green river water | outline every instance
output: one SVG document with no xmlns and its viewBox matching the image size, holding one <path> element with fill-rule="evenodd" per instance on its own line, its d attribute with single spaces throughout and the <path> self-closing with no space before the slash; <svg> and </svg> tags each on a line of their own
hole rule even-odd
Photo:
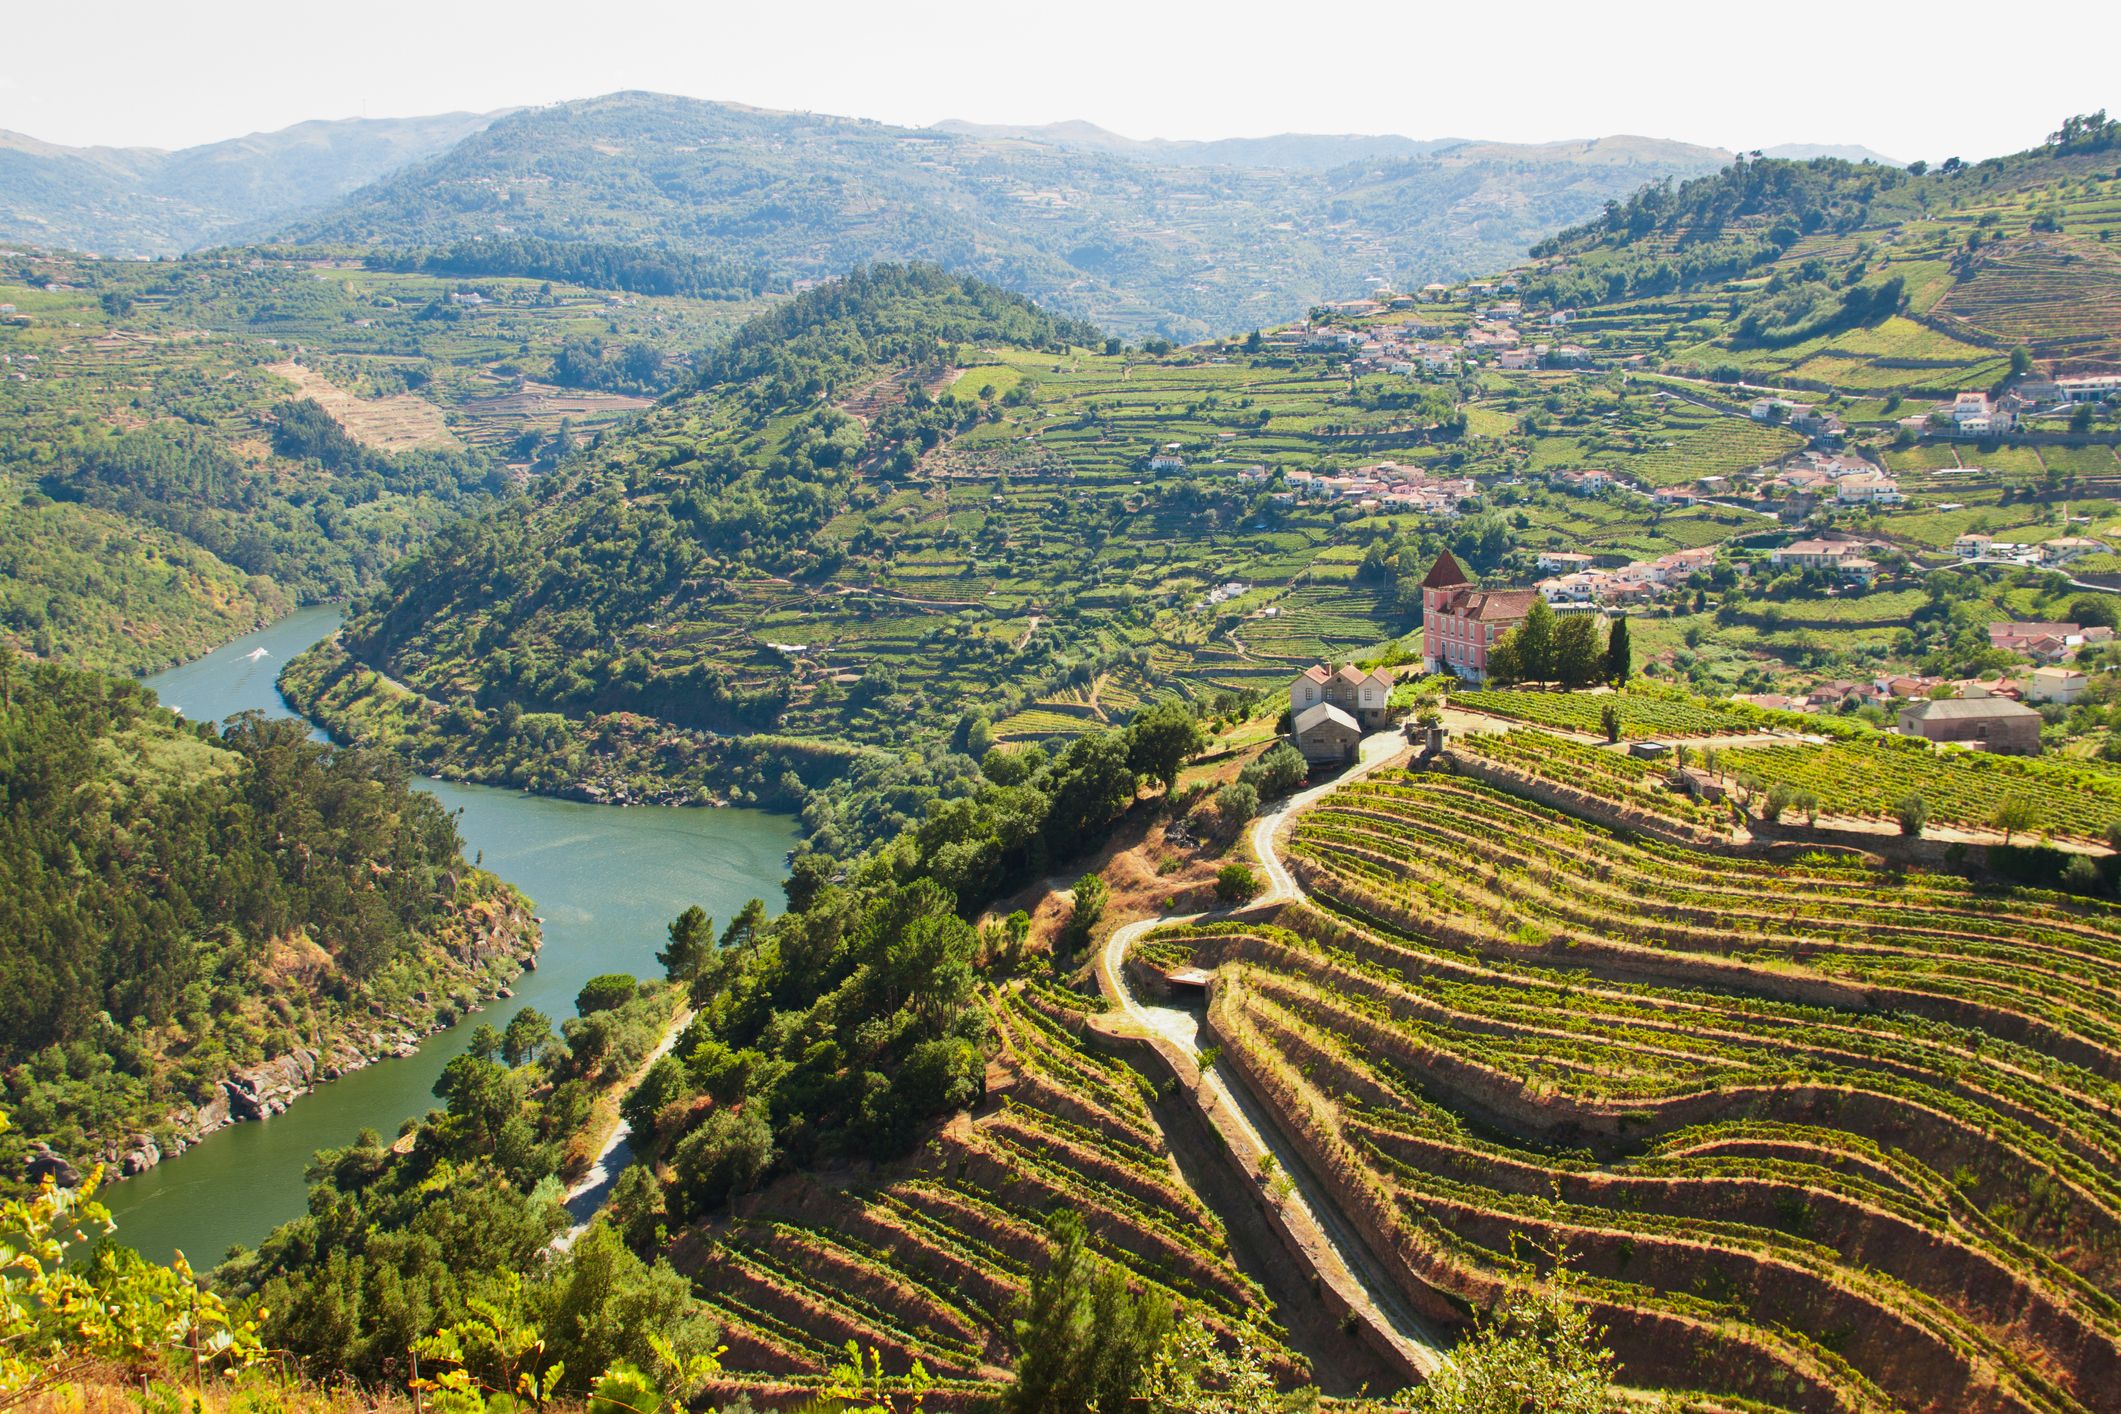
<svg viewBox="0 0 2121 1414">
<path fill-rule="evenodd" d="M 690 903 L 723 920 L 754 895 L 778 909 L 785 854 L 796 838 L 792 820 L 758 811 L 586 805 L 493 788 L 430 781 L 425 783 L 459 818 L 465 849 L 531 897 L 545 922 L 540 965 L 513 984 L 516 995 L 427 1040 L 413 1059 L 380 1061 L 299 1099 L 283 1116 L 224 1129 L 186 1153 L 104 1191 L 119 1226 L 115 1238 L 158 1260 L 178 1247 L 201 1269 L 219 1260 L 231 1244 L 252 1244 L 306 1207 L 305 1165 L 316 1149 L 346 1144 L 364 1126 L 392 1136 L 403 1120 L 436 1106 L 429 1087 L 482 1018 L 499 1026 L 520 1006 L 535 1006 L 557 1021 L 573 1014 L 573 998 L 586 978 L 610 970 L 651 976 L 668 921 Z M 278 716 L 292 715 L 274 685 L 287 660 L 335 629 L 339 611 L 313 607 L 148 681 L 165 703 L 197 721 L 253 708 Z"/>
</svg>

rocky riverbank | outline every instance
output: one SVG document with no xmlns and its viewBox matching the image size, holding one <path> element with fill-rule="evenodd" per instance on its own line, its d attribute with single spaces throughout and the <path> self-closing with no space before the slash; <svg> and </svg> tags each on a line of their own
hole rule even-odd
<svg viewBox="0 0 2121 1414">
<path fill-rule="evenodd" d="M 492 1002 L 513 997 L 512 983 L 525 969 L 534 969 L 542 936 L 526 899 L 495 879 L 499 891 L 460 904 L 440 937 L 431 982 L 402 1001 L 373 1002 L 330 1026 L 314 1046 L 302 1046 L 228 1071 L 203 1102 L 178 1104 L 156 1124 L 111 1137 L 84 1153 L 66 1154 L 41 1141 L 29 1149 L 23 1161 L 23 1176 L 33 1184 L 49 1173 L 63 1186 L 78 1183 L 92 1163 L 103 1163 L 107 1178 L 130 1177 L 151 1168 L 233 1124 L 272 1118 L 315 1089 L 379 1061 L 413 1056 L 423 1040 Z"/>
</svg>

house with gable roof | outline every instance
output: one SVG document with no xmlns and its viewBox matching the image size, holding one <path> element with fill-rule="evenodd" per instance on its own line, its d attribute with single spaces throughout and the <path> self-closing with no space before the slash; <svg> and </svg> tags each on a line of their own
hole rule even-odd
<svg viewBox="0 0 2121 1414">
<path fill-rule="evenodd" d="M 1443 551 L 1422 582 L 1425 668 L 1430 673 L 1448 672 L 1468 681 L 1485 681 L 1490 650 L 1502 635 L 1521 624 L 1540 593 L 1535 589 L 1482 590 L 1448 551 Z"/>
</svg>

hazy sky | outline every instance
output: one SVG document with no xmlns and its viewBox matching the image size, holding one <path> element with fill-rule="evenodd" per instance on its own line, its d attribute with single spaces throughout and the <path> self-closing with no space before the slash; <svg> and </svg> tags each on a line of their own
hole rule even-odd
<svg viewBox="0 0 2121 1414">
<path fill-rule="evenodd" d="M 480 110 L 639 88 L 920 125 L 951 116 L 1006 123 L 1082 118 L 1133 136 L 1210 137 L 1298 130 L 1538 140 L 1633 132 L 1739 149 L 1787 142 L 1860 143 L 1901 159 L 1985 156 L 2034 144 L 2066 114 L 2121 104 L 2121 5 L 2111 0 L 2055 0 L 2019 7 L 1896 0 L 1789 0 L 1770 6 L 1648 0 L 1493 3 L 1136 0 L 772 2 L 362 0 L 356 4 L 87 2 L 11 5 L 0 49 L 0 125 L 54 142 L 182 146 L 322 117 Z"/>
</svg>

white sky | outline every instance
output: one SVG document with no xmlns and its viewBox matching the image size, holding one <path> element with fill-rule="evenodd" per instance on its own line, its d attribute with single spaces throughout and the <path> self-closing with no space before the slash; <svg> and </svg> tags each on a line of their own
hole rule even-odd
<svg viewBox="0 0 2121 1414">
<path fill-rule="evenodd" d="M 1633 132 L 1737 149 L 1788 142 L 1860 143 L 1901 159 L 1988 156 L 2037 143 L 2065 114 L 2121 105 L 2121 5 L 2111 0 L 2056 0 L 2016 8 L 1951 0 L 1785 0 L 1771 7 L 1704 0 L 1522 0 L 1518 3 L 1342 0 L 1000 0 L 772 0 L 659 3 L 654 0 L 357 0 L 357 4 L 61 0 L 13 5 L 0 35 L 0 125 L 53 142 L 184 146 L 316 118 L 492 109 L 636 88 L 923 125 L 949 116 L 1004 123 L 1083 118 L 1132 136 L 1209 137 L 1287 132 L 1384 132 L 1529 141 Z"/>
</svg>

